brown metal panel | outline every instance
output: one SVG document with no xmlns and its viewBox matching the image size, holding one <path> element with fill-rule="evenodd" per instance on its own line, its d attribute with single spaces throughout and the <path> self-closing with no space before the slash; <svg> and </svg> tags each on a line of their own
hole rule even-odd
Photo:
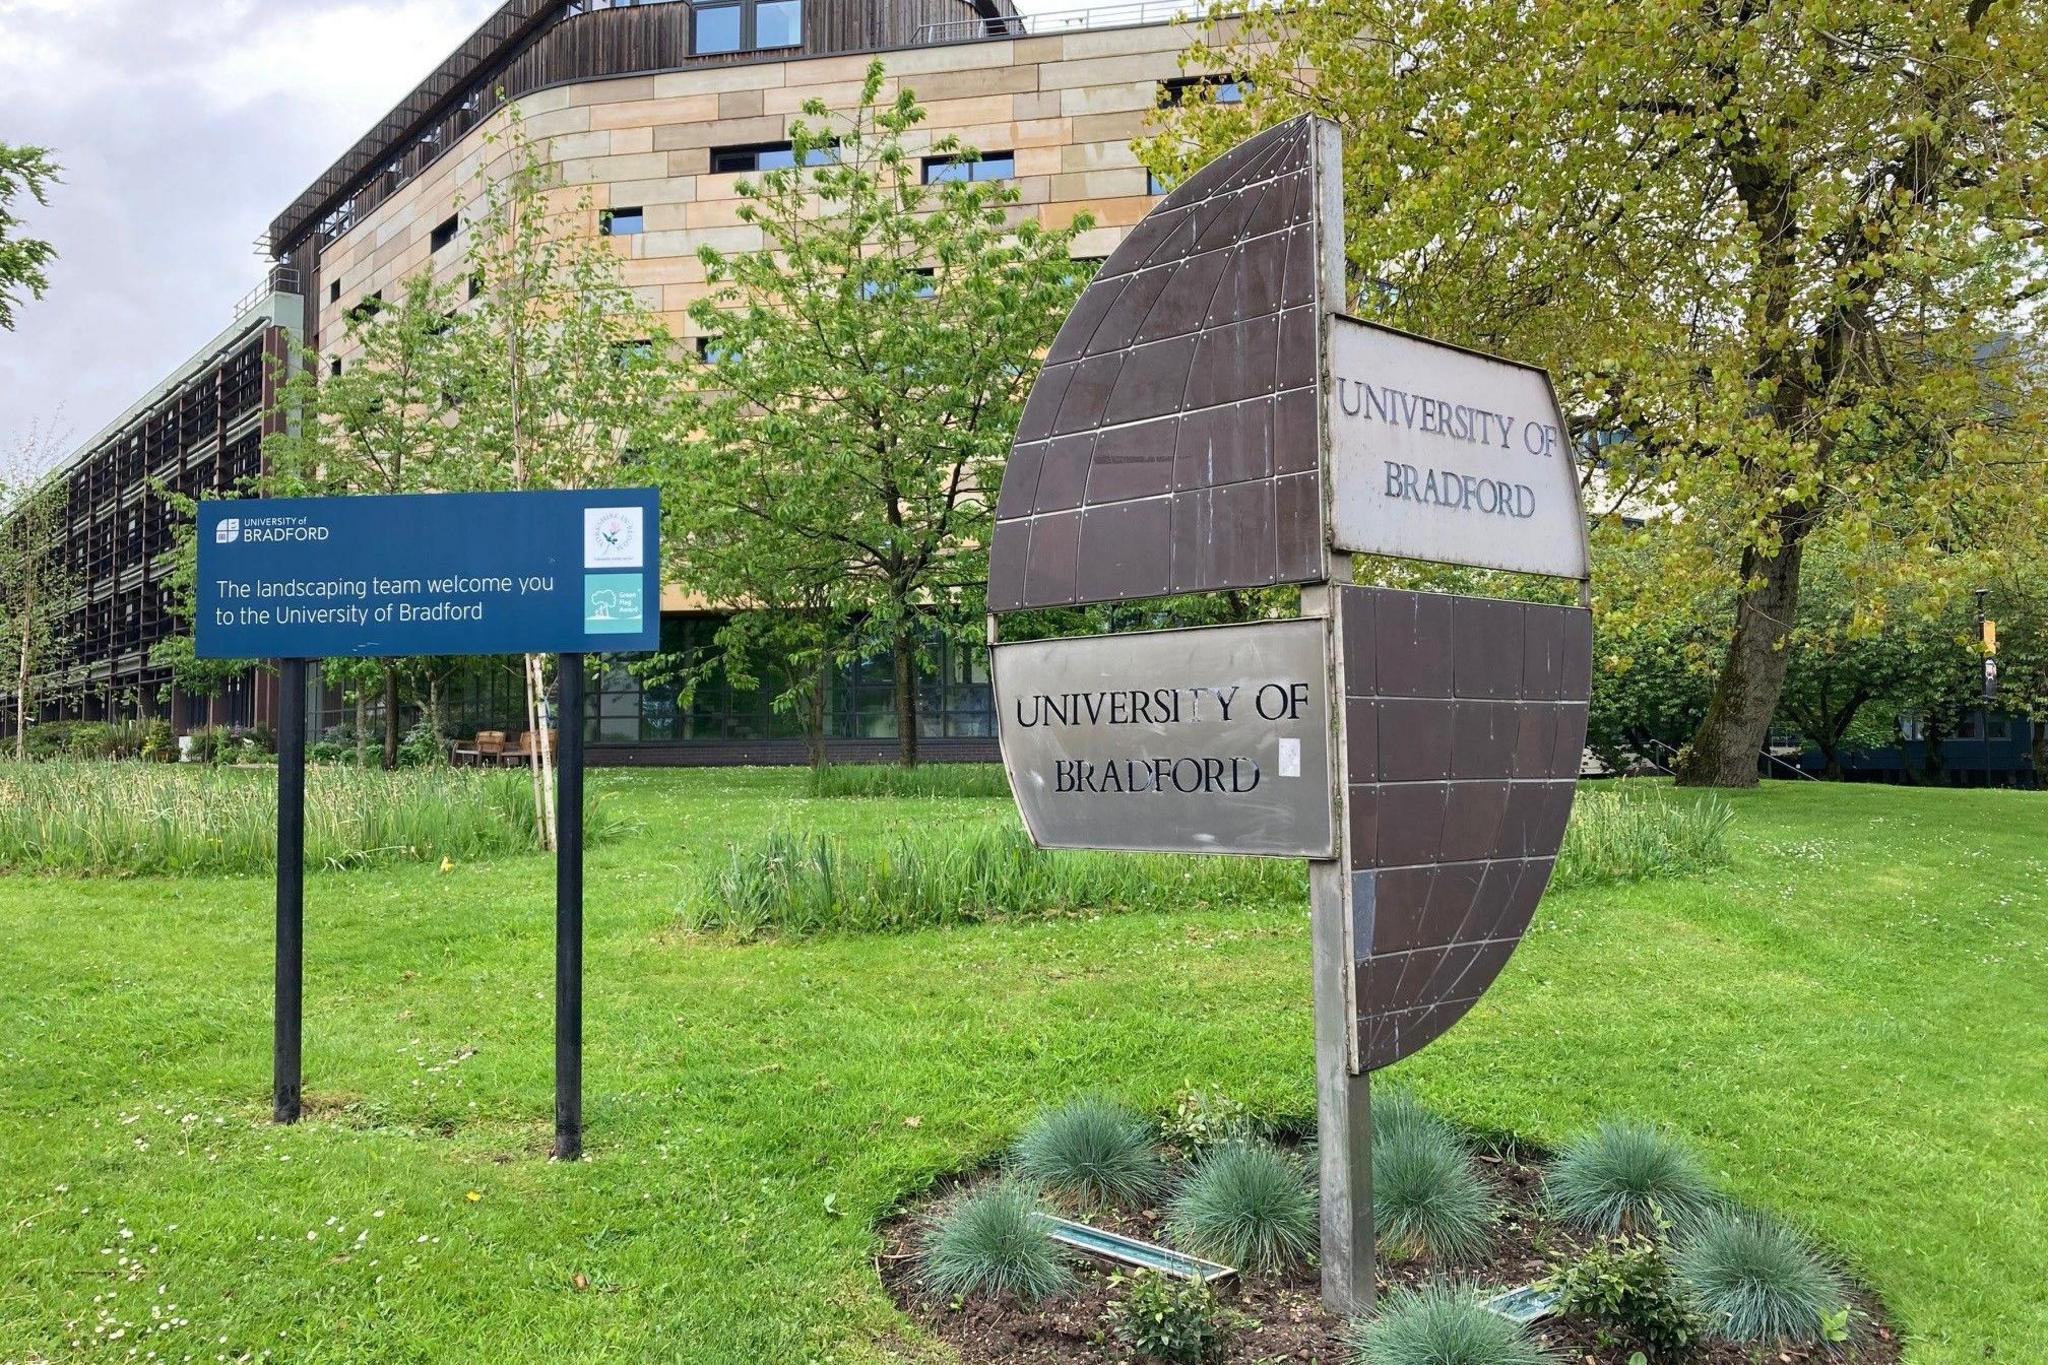
<svg viewBox="0 0 2048 1365">
<path fill-rule="evenodd" d="M 1008 490 L 997 506 L 990 601 L 1032 607 L 1133 599 L 1162 592 L 1156 575 L 1126 571 L 1129 564 L 1171 564 L 1167 592 L 1192 592 L 1318 580 L 1325 566 L 1316 426 L 1319 405 L 1319 295 L 1315 123 L 1303 117 L 1268 130 L 1213 161 L 1159 203 L 1105 262 L 1051 347 L 1026 411 L 1013 459 L 1033 485 L 1032 497 Z M 1077 506 L 1096 508 L 1158 500 L 1171 512 L 1127 521 L 1165 536 L 1168 555 L 1117 548 L 1113 562 L 1096 565 L 1085 537 L 1073 577 L 1025 572 L 1037 559 L 1014 552 L 1011 541 L 1031 543 L 1036 520 Z M 1159 484 L 1169 430 L 1172 447 L 1171 489 Z"/>
</svg>

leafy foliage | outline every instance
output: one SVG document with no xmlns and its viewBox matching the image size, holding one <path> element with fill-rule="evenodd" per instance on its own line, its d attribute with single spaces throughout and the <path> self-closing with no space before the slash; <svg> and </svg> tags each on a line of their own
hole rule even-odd
<svg viewBox="0 0 2048 1365">
<path fill-rule="evenodd" d="M 1315 1196 L 1298 1161 L 1268 1142 L 1248 1141 L 1224 1144 L 1199 1161 L 1168 1209 L 1168 1224 L 1181 1246 L 1245 1270 L 1270 1271 L 1307 1258 L 1315 1249 L 1319 1236 Z"/>
<path fill-rule="evenodd" d="M 15 211 L 16 197 L 24 192 L 39 205 L 47 207 L 49 187 L 60 181 L 60 169 L 46 147 L 0 143 L 0 330 L 13 331 L 23 291 L 31 298 L 40 299 L 48 288 L 47 268 L 57 254 L 50 242 L 22 234 L 22 221 Z"/>
<path fill-rule="evenodd" d="M 1843 1306 L 1845 1295 L 1840 1278 L 1799 1234 L 1762 1214 L 1728 1210 L 1707 1219 L 1683 1236 L 1675 1255 L 1677 1273 L 1714 1330 L 1738 1341 L 1763 1343 L 1781 1341 L 1805 1344 L 1825 1339 L 1830 1319 Z"/>
<path fill-rule="evenodd" d="M 1122 1105 L 1102 1096 L 1079 1097 L 1035 1117 L 1018 1140 L 1011 1154 L 1012 1169 L 1024 1181 L 1074 1199 L 1084 1207 L 1110 1205 L 1137 1207 L 1159 1192 L 1165 1172 L 1146 1121 Z"/>
<path fill-rule="evenodd" d="M 1546 1283 L 1558 1293 L 1559 1312 L 1586 1316 L 1657 1358 L 1676 1357 L 1704 1332 L 1701 1316 L 1675 1277 L 1663 1243 L 1651 1238 L 1624 1236 L 1607 1240 L 1560 1266 Z"/>
<path fill-rule="evenodd" d="M 1476 1259 L 1490 1243 L 1497 1214 L 1497 1199 L 1474 1167 L 1465 1141 L 1441 1123 L 1411 1120 L 1375 1132 L 1371 1148 L 1374 1230 L 1384 1245 L 1405 1256 L 1427 1255 L 1441 1263 Z"/>
<path fill-rule="evenodd" d="M 1654 1233 L 1663 1221 L 1681 1227 L 1695 1222 L 1716 1206 L 1719 1196 L 1700 1161 L 1688 1148 L 1650 1123 L 1630 1120 L 1608 1120 L 1565 1146 L 1546 1174 L 1546 1194 L 1560 1217 L 1580 1227 L 1605 1234 L 1624 1232 Z"/>
<path fill-rule="evenodd" d="M 1262 1136 L 1262 1126 L 1242 1102 L 1219 1092 L 1188 1090 L 1177 1096 L 1173 1109 L 1160 1123 L 1161 1138 L 1182 1154 L 1192 1157 L 1200 1156 L 1226 1143 Z"/>
<path fill-rule="evenodd" d="M 1334 0 L 1235 14 L 1197 60 L 1249 83 L 1244 103 L 1187 102 L 1145 154 L 1170 180 L 1264 125 L 1304 111 L 1329 115 L 1344 127 L 1349 296 L 1378 321 L 1547 365 L 1580 429 L 1600 436 L 1599 468 L 1586 471 L 1598 512 L 1647 520 L 1672 552 L 1663 584 L 1735 598 L 1716 645 L 1713 688 L 1685 764 L 1687 780 L 1748 786 L 1781 690 L 1808 538 L 1830 530 L 1853 552 L 1883 545 L 1856 589 L 1868 596 L 1899 582 L 1955 586 L 1954 546 L 2001 546 L 2016 560 L 2039 557 L 2048 490 L 2031 461 L 2048 419 L 2048 381 L 2026 343 L 2048 276 L 2040 246 L 2048 215 L 2039 169 L 2048 145 L 2048 11 L 1974 0 L 1938 21 L 1888 0 L 1700 6 L 1692 0 L 1412 3 L 1407 0 Z M 1669 609 L 1645 591 L 1636 610 Z"/>
<path fill-rule="evenodd" d="M 1377 1316 L 1354 1325 L 1352 1336 L 1355 1365 L 1556 1365 L 1559 1357 L 1533 1341 L 1528 1329 L 1487 1309 L 1475 1289 L 1432 1283 L 1418 1290 L 1396 1289 L 1385 1297 Z"/>
<path fill-rule="evenodd" d="M 1152 1272 L 1140 1272 L 1130 1277 L 1112 1276 L 1113 1295 L 1102 1316 L 1111 1336 L 1139 1357 L 1175 1365 L 1199 1365 L 1218 1356 L 1238 1316 L 1228 1310 L 1211 1287 L 1199 1281 L 1180 1280 Z"/>
<path fill-rule="evenodd" d="M 971 1293 L 1012 1294 L 1029 1302 L 1061 1294 L 1072 1284 L 1072 1274 L 1044 1225 L 1037 1220 L 1037 1198 L 1027 1187 L 1012 1181 L 998 1181 L 968 1195 L 937 1216 L 922 1245 L 922 1266 L 925 1279 L 937 1291 L 960 1297 Z"/>
<path fill-rule="evenodd" d="M 993 501 L 1024 399 L 1041 356 L 1086 280 L 1070 249 L 1085 220 L 1054 231 L 1014 214 L 1019 192 L 1007 183 L 956 178 L 926 185 L 908 138 L 925 116 L 909 88 L 888 99 L 879 60 L 869 68 L 857 110 L 842 117 L 813 99 L 789 128 L 796 165 L 740 180 L 741 222 L 762 232 L 762 249 L 702 252 L 711 291 L 690 313 L 717 340 L 683 415 L 694 433 L 662 467 L 675 532 L 664 543 L 670 573 L 684 585 L 768 612 L 803 611 L 816 629 L 808 647 L 845 658 L 880 647 L 895 658 L 899 757 L 907 767 L 918 757 L 913 665 L 924 640 L 948 633 L 977 644 Z M 943 137 L 929 154 L 974 157 L 974 150 Z"/>
</svg>

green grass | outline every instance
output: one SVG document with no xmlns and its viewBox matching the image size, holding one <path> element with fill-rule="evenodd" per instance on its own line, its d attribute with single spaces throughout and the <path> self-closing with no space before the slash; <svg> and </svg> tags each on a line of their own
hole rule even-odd
<svg viewBox="0 0 2048 1365">
<path fill-rule="evenodd" d="M 1190 1087 L 1239 1097 L 1259 1113 L 1300 1122 L 1313 1108 L 1307 919 L 1294 894 L 1263 904 L 739 944 L 676 932 L 677 887 L 768 829 L 810 826 L 845 835 L 895 825 L 1011 818 L 998 801 L 811 802 L 797 773 L 596 772 L 591 785 L 636 825 L 589 855 L 585 1163 L 549 1164 L 552 875 L 545 857 L 315 874 L 307 879 L 306 1123 L 269 1126 L 270 886 L 264 878 L 0 878 L 0 992 L 10 1023 L 0 1043 L 0 1360 L 123 1361 L 137 1336 L 95 1345 L 98 1314 L 148 1328 L 153 1307 L 186 1322 L 150 1345 L 172 1358 L 267 1350 L 290 1361 L 870 1361 L 931 1352 L 878 1287 L 876 1220 L 946 1173 L 994 1158 L 1044 1104 L 1096 1090 L 1157 1114 Z M 1611 1113 L 1651 1116 L 1691 1143 L 1728 1193 L 1813 1233 L 1887 1296 L 1909 1332 L 1912 1365 L 2034 1359 L 2048 1350 L 2048 1184 L 2040 1177 L 2048 1116 L 2048 802 L 2033 794 L 1798 784 L 1735 798 L 1729 867 L 1698 878 L 1582 888 L 1550 897 L 1502 979 L 1463 1023 L 1387 1076 L 1459 1124 L 1556 1146 Z"/>
<path fill-rule="evenodd" d="M 20 764 L 0 761 L 0 870 L 106 874 L 268 874 L 276 859 L 276 772 L 89 760 L 53 760 Z M 306 774 L 306 865 L 339 869 L 384 862 L 470 860 L 539 849 L 530 776 L 520 773 L 437 768 L 382 772 L 315 766 Z M 597 842 L 613 835 L 620 817 L 615 803 L 599 801 L 587 807 L 586 838 Z"/>
<path fill-rule="evenodd" d="M 1689 875 L 1726 865 L 1729 859 L 1729 834 L 1735 813 L 1726 801 L 1709 793 L 1687 801 L 1660 800 L 1661 784 L 1632 779 L 1583 785 L 1576 796 L 1572 817 L 1556 861 L 1553 884 L 1560 891 L 1581 886 Z"/>
<path fill-rule="evenodd" d="M 1011 794 L 1001 765 L 940 763 L 906 769 L 894 764 L 834 764 L 808 772 L 804 788 L 811 797 L 900 798 L 1006 798 Z"/>
</svg>

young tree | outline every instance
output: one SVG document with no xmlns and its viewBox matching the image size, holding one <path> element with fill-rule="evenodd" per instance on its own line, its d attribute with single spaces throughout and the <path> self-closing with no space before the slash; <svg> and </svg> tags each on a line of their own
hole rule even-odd
<svg viewBox="0 0 2048 1365">
<path fill-rule="evenodd" d="M 1807 542 L 1825 527 L 1859 550 L 1888 514 L 1909 513 L 1865 594 L 1954 565 L 1953 552 L 1995 542 L 2037 553 L 2048 492 L 2039 462 L 2044 376 L 2032 338 L 2048 231 L 2048 9 L 2022 0 L 1965 0 L 1935 9 L 1880 0 L 1557 0 L 1333 1 L 1250 11 L 1203 58 L 1248 79 L 1255 96 L 1242 107 L 1192 101 L 1146 154 L 1165 173 L 1210 156 L 1255 125 L 1307 110 L 1334 117 L 1345 129 L 1347 242 L 1358 306 L 1418 332 L 1547 364 L 1581 424 L 1634 437 L 1603 449 L 1609 479 L 1654 493 L 1669 514 L 1659 532 L 1687 548 L 1693 580 L 1718 577 L 1738 593 L 1709 704 L 1681 769 L 1685 783 L 1749 786 L 1783 683 Z"/>
<path fill-rule="evenodd" d="M 1019 214 L 1013 187 L 963 174 L 925 184 L 909 137 L 925 115 L 908 88 L 888 99 L 881 62 L 870 65 L 857 111 L 838 117 L 813 100 L 790 127 L 796 165 L 740 182 L 742 220 L 762 229 L 763 250 L 702 253 L 713 292 L 691 310 L 697 324 L 718 335 L 689 414 L 694 430 L 666 472 L 672 497 L 669 567 L 679 580 L 721 600 L 769 610 L 817 586 L 829 595 L 823 618 L 884 642 L 894 664 L 899 761 L 918 761 L 917 677 L 920 652 L 929 635 L 977 631 L 994 493 L 1037 362 L 1086 280 L 1070 249 L 1085 220 L 1055 231 Z M 930 154 L 971 164 L 979 154 L 947 137 Z"/>
<path fill-rule="evenodd" d="M 275 496 L 414 493 L 459 486 L 462 475 L 449 438 L 455 400 L 451 390 L 455 294 L 424 272 L 405 281 L 397 299 L 382 308 L 358 310 L 347 322 L 346 339 L 354 351 L 353 363 L 340 374 L 321 375 L 319 357 L 311 354 L 279 391 L 278 404 L 293 419 L 264 441 L 265 491 Z M 400 740 L 400 660 L 376 661 L 383 711 L 382 764 L 387 770 L 396 767 Z M 352 671 L 331 660 L 322 671 L 332 676 Z"/>
<path fill-rule="evenodd" d="M 475 490 L 599 487 L 635 476 L 668 440 L 671 399 L 677 383 L 674 347 L 659 319 L 625 282 L 620 260 L 628 241 L 593 234 L 600 217 L 588 193 L 564 187 L 546 146 L 529 138 L 517 106 L 510 106 L 505 126 L 489 138 L 469 216 L 467 263 L 479 289 L 445 334 L 450 409 L 444 435 L 452 486 Z M 547 844 L 554 846 L 553 755 L 543 718 L 548 690 L 543 656 L 525 657 L 528 727 L 537 734 L 533 772 L 536 807 Z"/>
<path fill-rule="evenodd" d="M 192 627 L 197 605 L 197 567 L 196 500 L 153 482 L 150 495 L 166 502 L 172 519 L 172 546 L 157 561 L 167 593 L 169 615 L 184 623 L 184 631 L 161 638 L 150 650 L 150 664 L 168 671 L 171 680 L 160 691 L 159 700 L 168 703 L 174 690 L 207 699 L 207 727 L 215 727 L 218 697 L 232 682 L 248 673 L 250 666 L 245 660 L 199 658 Z"/>
<path fill-rule="evenodd" d="M 60 182 L 60 169 L 45 147 L 0 143 L 0 330 L 13 330 L 24 290 L 29 298 L 40 299 L 47 289 L 47 267 L 57 253 L 48 241 L 26 236 L 14 207 L 17 197 L 24 191 L 40 205 L 47 206 L 49 186 Z"/>
<path fill-rule="evenodd" d="M 63 652 L 62 621 L 75 585 L 62 554 L 61 538 L 68 511 L 65 481 L 48 473 L 55 441 L 32 427 L 10 458 L 0 465 L 0 657 L 6 660 L 14 701 L 14 752 L 17 760 L 25 758 L 27 733 L 40 707 L 39 685 L 45 670 L 58 662 Z"/>
</svg>

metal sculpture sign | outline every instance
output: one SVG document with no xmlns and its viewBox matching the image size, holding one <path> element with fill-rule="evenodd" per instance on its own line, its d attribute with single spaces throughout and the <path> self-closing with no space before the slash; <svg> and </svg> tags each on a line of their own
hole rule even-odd
<svg viewBox="0 0 2048 1365">
<path fill-rule="evenodd" d="M 1420 1049 L 1465 1014 L 1508 962 L 1548 881 L 1570 807 L 1585 733 L 1591 649 L 1586 540 L 1570 435 L 1544 372 L 1346 318 L 1339 135 L 1333 123 L 1304 117 L 1263 132 L 1202 169 L 1159 203 L 1106 261 L 1057 336 L 1026 406 L 1001 491 L 990 553 L 991 642 L 1004 612 L 1299 583 L 1303 620 L 1246 626 L 1226 645 L 1208 629 L 994 644 L 1002 753 L 1027 826 L 1042 845 L 1304 855 L 1310 859 L 1324 1302 L 1340 1313 L 1369 1307 L 1373 1293 L 1368 1074 Z M 1580 579 L 1579 608 L 1354 586 L 1354 552 Z M 1190 719 L 1193 701 L 1311 671 L 1305 691 L 1286 690 L 1290 713 L 1226 746 Z M 1325 760 L 1295 723 L 1325 716 Z M 1300 778 L 1268 776 L 1294 761 L 1282 744 L 1300 738 Z"/>
<path fill-rule="evenodd" d="M 1027 828 L 1039 846 L 1330 857 L 1334 852 L 1324 630 L 1318 622 L 1296 620 L 1180 631 L 1163 631 L 998 645 L 992 666 L 1005 760 Z"/>
</svg>

